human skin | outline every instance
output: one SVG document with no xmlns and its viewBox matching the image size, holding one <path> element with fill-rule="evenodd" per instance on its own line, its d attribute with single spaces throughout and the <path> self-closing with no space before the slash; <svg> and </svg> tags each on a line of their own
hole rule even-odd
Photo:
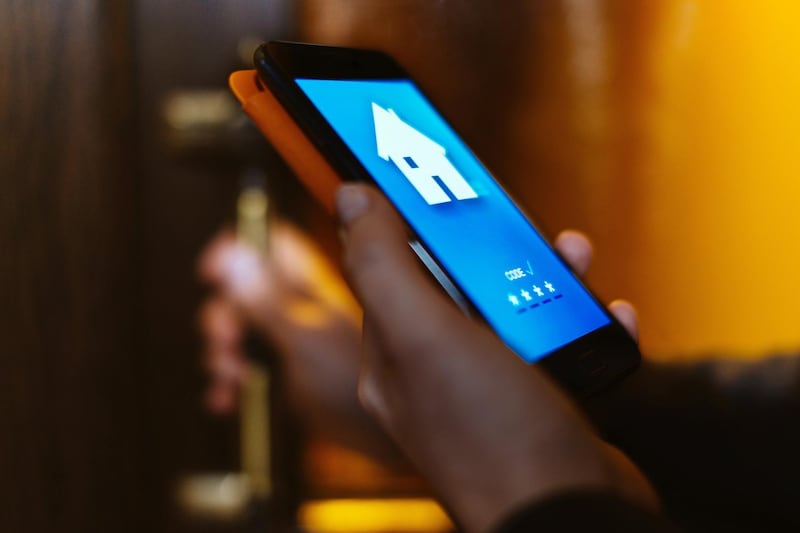
<svg viewBox="0 0 800 533">
<path fill-rule="evenodd" d="M 359 391 L 361 402 L 410 461 L 429 482 L 467 531 L 487 532 L 516 507 L 563 492 L 588 489 L 607 490 L 653 510 L 657 505 L 655 495 L 644 477 L 622 454 L 599 438 L 570 399 L 538 367 L 525 364 L 484 325 L 467 318 L 426 277 L 408 248 L 404 224 L 385 198 L 374 189 L 363 185 L 345 185 L 338 191 L 337 206 L 343 231 L 343 262 L 347 277 L 365 312 Z"/>
<path fill-rule="evenodd" d="M 212 372 L 216 380 L 210 399 L 216 408 L 231 408 L 229 399 L 245 370 L 239 347 L 243 321 L 248 320 L 272 340 L 283 355 L 294 403 L 311 427 L 379 457 L 403 456 L 424 476 L 467 531 L 487 531 L 514 508 L 564 491 L 586 489 L 607 490 L 653 510 L 657 499 L 643 476 L 620 452 L 598 438 L 572 401 L 540 369 L 523 364 L 488 328 L 464 316 L 426 277 L 407 247 L 404 225 L 383 197 L 370 187 L 347 185 L 337 195 L 343 231 L 344 265 L 348 280 L 365 312 L 363 335 L 359 328 L 359 309 L 331 268 L 302 236 L 287 228 L 277 230 L 270 264 L 225 236 L 218 239 L 201 260 L 201 273 L 218 287 L 218 297 L 210 302 L 203 315 Z M 592 255 L 586 239 L 571 231 L 555 241 L 558 248 L 579 272 L 585 271 Z M 611 308 L 623 323 L 635 330 L 635 315 L 629 305 L 618 303 Z M 302 263 L 316 265 L 308 272 L 297 271 Z"/>
</svg>

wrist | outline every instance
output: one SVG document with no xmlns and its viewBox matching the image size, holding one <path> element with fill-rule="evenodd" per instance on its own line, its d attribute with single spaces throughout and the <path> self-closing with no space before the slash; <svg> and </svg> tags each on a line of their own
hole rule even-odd
<svg viewBox="0 0 800 533">
<path fill-rule="evenodd" d="M 439 492 L 463 530 L 469 533 L 487 533 L 495 530 L 501 522 L 521 507 L 544 502 L 562 494 L 583 493 L 600 493 L 617 497 L 647 511 L 659 511 L 658 498 L 647 480 L 626 456 L 608 444 L 592 435 L 585 438 L 561 439 L 537 453 L 537 459 L 526 464 L 522 461 L 510 467 L 502 464 L 502 458 L 493 466 L 489 460 L 479 471 L 473 470 L 472 475 L 450 476 L 448 484 L 431 482 Z"/>
</svg>

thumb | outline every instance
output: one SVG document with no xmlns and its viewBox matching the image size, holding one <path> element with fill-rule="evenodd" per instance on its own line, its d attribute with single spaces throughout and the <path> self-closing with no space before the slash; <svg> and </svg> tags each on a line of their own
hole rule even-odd
<svg viewBox="0 0 800 533">
<path fill-rule="evenodd" d="M 337 191 L 337 209 L 342 227 L 344 247 L 344 268 L 354 291 L 379 331 L 387 334 L 413 331 L 415 335 L 422 335 L 436 327 L 443 327 L 442 320 L 447 320 L 458 312 L 422 271 L 408 244 L 408 234 L 403 222 L 394 209 L 378 191 L 366 185 L 346 184 Z"/>
</svg>

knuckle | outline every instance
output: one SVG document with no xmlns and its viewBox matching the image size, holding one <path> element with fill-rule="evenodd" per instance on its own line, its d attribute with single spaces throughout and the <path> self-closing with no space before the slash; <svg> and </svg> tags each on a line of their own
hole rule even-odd
<svg viewBox="0 0 800 533">
<path fill-rule="evenodd" d="M 384 410 L 382 409 L 383 403 L 380 399 L 380 394 L 374 380 L 367 376 L 358 383 L 358 397 L 361 404 L 366 412 L 375 417 L 380 418 Z"/>
</svg>

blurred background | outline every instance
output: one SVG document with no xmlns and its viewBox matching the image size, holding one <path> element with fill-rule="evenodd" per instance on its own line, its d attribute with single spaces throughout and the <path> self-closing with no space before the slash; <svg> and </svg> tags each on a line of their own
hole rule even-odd
<svg viewBox="0 0 800 533">
<path fill-rule="evenodd" d="M 800 152 L 795 145 L 800 134 L 799 4 L 778 1 L 622 0 L 461 1 L 451 0 L 172 0 L 3 0 L 0 4 L 0 498 L 0 530 L 18 532 L 265 531 L 261 513 L 239 508 L 236 490 L 191 498 L 184 489 L 198 486 L 199 475 L 237 472 L 241 463 L 238 418 L 214 418 L 202 408 L 204 379 L 196 313 L 205 293 L 195 274 L 197 255 L 218 227 L 232 222 L 242 173 L 266 169 L 277 210 L 314 234 L 333 255 L 337 251 L 331 221 L 312 204 L 271 149 L 250 129 L 226 91 L 227 73 L 243 66 L 258 41 L 280 38 L 379 48 L 396 55 L 500 180 L 551 235 L 568 226 L 586 231 L 596 243 L 596 257 L 589 282 L 603 298 L 626 297 L 640 308 L 642 349 L 649 357 L 672 361 L 716 353 L 748 358 L 800 346 L 800 213 Z M 298 437 L 278 475 L 285 504 L 269 511 L 313 531 L 442 531 L 450 527 L 417 480 L 385 470 L 349 452 Z"/>
</svg>

